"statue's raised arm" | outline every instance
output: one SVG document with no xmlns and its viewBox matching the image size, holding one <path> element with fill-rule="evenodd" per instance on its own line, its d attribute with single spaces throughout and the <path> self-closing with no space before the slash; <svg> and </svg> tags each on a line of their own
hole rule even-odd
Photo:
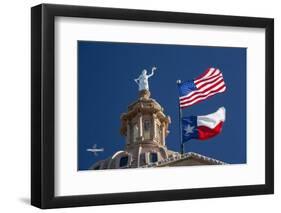
<svg viewBox="0 0 281 213">
<path fill-rule="evenodd" d="M 154 75 L 154 71 L 156 71 L 157 67 L 153 66 L 155 67 L 152 67 L 151 74 L 148 75 L 148 79 L 149 78 Z"/>
</svg>

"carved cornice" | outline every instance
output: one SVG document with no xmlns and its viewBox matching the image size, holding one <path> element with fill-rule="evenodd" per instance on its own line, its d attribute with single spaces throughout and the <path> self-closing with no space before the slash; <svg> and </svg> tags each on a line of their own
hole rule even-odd
<svg viewBox="0 0 281 213">
<path fill-rule="evenodd" d="M 157 161 L 159 162 L 152 163 L 142 166 L 143 167 L 162 167 L 170 165 L 173 163 L 186 160 L 194 159 L 206 165 L 227 165 L 227 163 L 220 161 L 216 159 L 212 158 L 196 153 L 192 152 L 182 154 L 176 153 L 176 155 L 174 155 L 162 161 Z"/>
</svg>

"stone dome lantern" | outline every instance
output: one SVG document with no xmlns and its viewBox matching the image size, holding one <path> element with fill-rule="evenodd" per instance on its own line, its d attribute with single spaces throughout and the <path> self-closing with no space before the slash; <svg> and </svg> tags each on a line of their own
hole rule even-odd
<svg viewBox="0 0 281 213">
<path fill-rule="evenodd" d="M 134 153 L 133 156 L 136 156 L 132 163 L 135 163 L 138 167 L 142 165 L 151 162 L 162 160 L 168 157 L 167 149 L 165 143 L 165 139 L 169 132 L 168 127 L 171 122 L 170 117 L 164 114 L 164 110 L 159 103 L 150 97 L 150 92 L 146 90 L 139 91 L 139 99 L 130 105 L 128 107 L 128 112 L 121 114 L 121 127 L 120 131 L 122 135 L 126 138 L 126 143 L 125 150 L 130 153 Z"/>
</svg>

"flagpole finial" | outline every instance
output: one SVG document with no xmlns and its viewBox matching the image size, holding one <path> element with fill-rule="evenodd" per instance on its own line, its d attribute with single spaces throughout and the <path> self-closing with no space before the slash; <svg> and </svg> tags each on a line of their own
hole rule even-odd
<svg viewBox="0 0 281 213">
<path fill-rule="evenodd" d="M 181 80 L 177 80 L 176 82 L 177 84 L 181 84 Z"/>
</svg>

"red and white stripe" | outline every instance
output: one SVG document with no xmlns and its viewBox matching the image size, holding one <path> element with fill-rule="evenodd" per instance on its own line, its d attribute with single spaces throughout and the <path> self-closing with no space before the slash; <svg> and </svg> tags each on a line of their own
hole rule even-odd
<svg viewBox="0 0 281 213">
<path fill-rule="evenodd" d="M 194 84 L 196 85 L 197 90 L 191 92 L 185 96 L 181 96 L 180 99 L 180 107 L 183 108 L 187 107 L 202 101 L 218 93 L 222 93 L 226 90 L 226 86 L 224 81 L 223 76 L 219 69 L 213 68 L 208 68 L 204 73 L 194 80 Z"/>
<path fill-rule="evenodd" d="M 224 107 L 220 107 L 217 111 L 211 114 L 201 116 L 197 116 L 197 125 L 198 135 L 198 139 L 203 140 L 205 140 L 215 136 L 221 132 L 222 130 L 223 124 L 225 121 L 225 117 L 226 111 Z"/>
</svg>

